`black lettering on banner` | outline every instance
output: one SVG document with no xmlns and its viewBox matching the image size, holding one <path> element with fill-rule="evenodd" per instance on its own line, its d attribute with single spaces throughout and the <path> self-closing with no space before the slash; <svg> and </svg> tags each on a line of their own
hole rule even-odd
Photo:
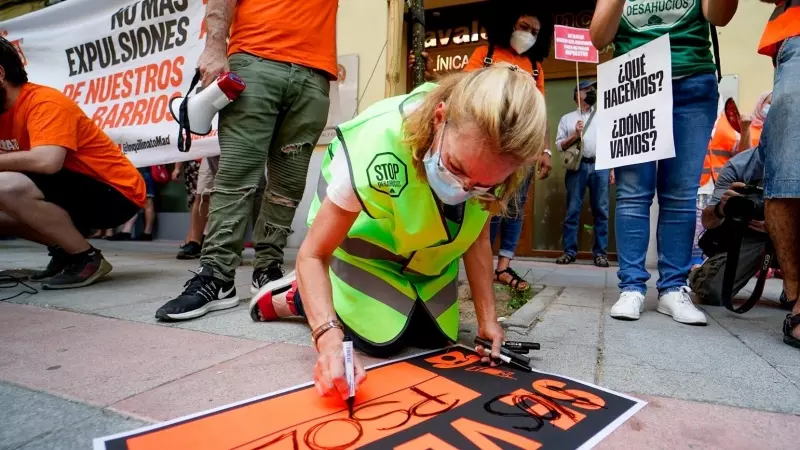
<svg viewBox="0 0 800 450">
<path fill-rule="evenodd" d="M 619 65 L 617 79 L 618 85 L 603 91 L 603 100 L 604 108 L 607 109 L 651 95 L 655 94 L 663 90 L 664 75 L 663 70 L 648 74 L 646 70 L 646 56 L 644 54 L 636 58 L 626 61 Z"/>
<path fill-rule="evenodd" d="M 614 120 L 612 130 L 612 139 L 610 143 L 610 155 L 612 159 L 645 153 L 655 151 L 658 132 L 655 128 L 655 108 L 650 109 L 636 114 L 630 114 L 621 118 Z"/>
<path fill-rule="evenodd" d="M 65 49 L 65 54 L 69 68 L 70 77 L 110 67 L 181 47 L 188 42 L 188 29 L 191 23 L 189 17 L 176 15 L 188 10 L 188 0 L 142 0 L 112 13 L 110 30 L 116 33 Z M 158 20 L 154 23 L 136 25 L 136 20 L 140 22 Z"/>
<path fill-rule="evenodd" d="M 111 18 L 111 30 L 125 26 L 129 26 L 133 25 L 136 19 L 136 15 L 138 3 L 134 3 L 133 5 L 130 5 L 124 8 L 120 8 Z"/>
</svg>

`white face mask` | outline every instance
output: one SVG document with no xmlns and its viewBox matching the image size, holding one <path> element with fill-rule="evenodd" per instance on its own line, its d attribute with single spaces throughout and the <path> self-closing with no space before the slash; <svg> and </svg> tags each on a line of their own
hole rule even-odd
<svg viewBox="0 0 800 450">
<path fill-rule="evenodd" d="M 533 47 L 536 41 L 536 37 L 532 33 L 525 31 L 516 30 L 511 34 L 510 44 L 513 49 L 519 54 L 523 54 Z"/>
<path fill-rule="evenodd" d="M 765 117 L 767 117 L 770 107 L 770 104 L 766 104 L 762 109 L 762 115 Z"/>
</svg>

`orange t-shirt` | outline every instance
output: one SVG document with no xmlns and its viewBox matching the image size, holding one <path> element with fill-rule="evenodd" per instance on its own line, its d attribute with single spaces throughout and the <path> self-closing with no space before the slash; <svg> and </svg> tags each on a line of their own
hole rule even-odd
<svg viewBox="0 0 800 450">
<path fill-rule="evenodd" d="M 755 126 L 751 125 L 750 130 L 750 141 L 751 147 L 755 147 L 759 144 L 760 138 L 761 135 L 763 130 L 763 126 Z"/>
<path fill-rule="evenodd" d="M 22 86 L 19 96 L 11 108 L 0 116 L 0 153 L 7 151 L 27 151 L 39 146 L 51 145 L 64 147 L 68 150 L 63 165 L 64 169 L 83 174 L 110 185 L 138 206 L 144 206 L 146 201 L 146 191 L 144 181 L 138 171 L 111 139 L 80 109 L 78 105 L 56 89 L 31 83 L 27 83 Z"/>
<path fill-rule="evenodd" d="M 272 60 L 298 64 L 327 72 L 332 80 L 337 78 L 338 70 L 336 43 L 336 18 L 338 7 L 338 0 L 239 0 L 236 6 L 231 28 L 228 50 L 229 55 L 241 52 Z"/>
<path fill-rule="evenodd" d="M 495 46 L 492 58 L 493 63 L 503 62 L 515 65 L 521 69 L 533 75 L 534 71 L 531 61 L 528 57 L 517 54 L 505 48 Z M 489 51 L 488 44 L 475 49 L 463 71 L 472 71 L 480 69 L 485 66 L 484 61 Z M 537 73 L 536 80 L 537 87 L 543 95 L 544 93 L 544 75 L 541 63 L 537 62 L 536 66 Z"/>
</svg>

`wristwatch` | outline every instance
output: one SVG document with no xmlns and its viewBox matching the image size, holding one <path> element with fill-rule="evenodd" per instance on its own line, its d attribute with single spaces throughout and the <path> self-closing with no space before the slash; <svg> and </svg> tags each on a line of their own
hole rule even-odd
<svg viewBox="0 0 800 450">
<path fill-rule="evenodd" d="M 323 334 L 332 329 L 337 328 L 344 331 L 344 328 L 342 324 L 339 320 L 332 320 L 321 325 L 312 331 L 311 335 L 313 343 L 315 350 L 318 350 L 317 343 L 318 340 Z"/>
</svg>

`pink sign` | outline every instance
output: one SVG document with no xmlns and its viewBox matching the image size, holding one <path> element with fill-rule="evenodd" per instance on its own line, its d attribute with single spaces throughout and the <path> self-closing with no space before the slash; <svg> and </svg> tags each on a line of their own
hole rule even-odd
<svg viewBox="0 0 800 450">
<path fill-rule="evenodd" d="M 599 59 L 598 50 L 591 44 L 590 34 L 588 29 L 555 25 L 554 29 L 555 39 L 555 55 L 556 59 L 579 62 L 598 63 Z"/>
</svg>

